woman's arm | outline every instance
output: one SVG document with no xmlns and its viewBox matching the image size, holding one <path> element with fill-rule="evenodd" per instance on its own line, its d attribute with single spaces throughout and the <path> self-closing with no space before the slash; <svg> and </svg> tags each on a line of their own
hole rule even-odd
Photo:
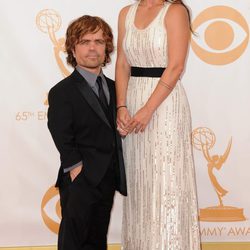
<svg viewBox="0 0 250 250">
<path fill-rule="evenodd" d="M 126 58 L 122 45 L 125 34 L 125 20 L 129 7 L 130 6 L 127 6 L 120 11 L 118 23 L 118 33 L 117 52 L 117 56 L 115 74 L 116 95 L 117 103 L 117 120 L 118 128 L 124 129 L 126 125 L 130 119 L 130 116 L 128 111 L 126 107 L 126 103 L 127 87 L 130 74 L 130 66 L 127 61 Z"/>
<path fill-rule="evenodd" d="M 165 20 L 165 24 L 167 32 L 168 56 L 168 65 L 163 74 L 158 84 L 150 97 L 147 102 L 135 115 L 128 124 L 126 128 L 129 132 L 136 131 L 134 132 L 144 131 L 154 112 L 167 97 L 175 86 L 184 68 L 186 56 L 190 38 L 190 34 L 189 21 L 188 14 L 186 10 L 183 5 L 177 4 L 172 4 L 167 12 Z"/>
</svg>

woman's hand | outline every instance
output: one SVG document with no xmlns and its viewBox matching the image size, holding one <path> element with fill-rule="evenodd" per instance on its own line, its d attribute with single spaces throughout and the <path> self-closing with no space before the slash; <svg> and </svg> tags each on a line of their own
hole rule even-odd
<svg viewBox="0 0 250 250">
<path fill-rule="evenodd" d="M 121 136 L 125 136 L 129 133 L 128 132 L 126 128 L 127 125 L 131 118 L 131 117 L 126 107 L 120 107 L 117 111 L 117 129 Z"/>
<path fill-rule="evenodd" d="M 139 110 L 137 112 L 131 119 L 130 121 L 125 128 L 128 132 L 128 133 L 132 133 L 133 131 L 136 133 L 140 132 L 144 132 L 144 131 L 152 116 L 153 112 L 150 111 L 147 107 L 146 105 Z"/>
</svg>

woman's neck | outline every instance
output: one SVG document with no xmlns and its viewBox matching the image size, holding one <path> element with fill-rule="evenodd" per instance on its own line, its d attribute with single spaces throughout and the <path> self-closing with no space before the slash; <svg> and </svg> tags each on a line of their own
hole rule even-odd
<svg viewBox="0 0 250 250">
<path fill-rule="evenodd" d="M 163 5 L 165 1 L 163 0 L 141 0 L 140 3 L 141 6 L 145 6 L 150 7 L 159 5 Z"/>
</svg>

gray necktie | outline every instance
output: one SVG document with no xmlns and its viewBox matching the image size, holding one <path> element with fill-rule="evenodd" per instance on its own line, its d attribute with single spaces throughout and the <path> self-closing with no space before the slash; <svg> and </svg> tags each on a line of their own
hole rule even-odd
<svg viewBox="0 0 250 250">
<path fill-rule="evenodd" d="M 108 104 L 106 96 L 103 89 L 102 78 L 99 76 L 98 75 L 96 82 L 98 85 L 98 91 L 99 99 L 101 103 L 105 109 L 108 109 Z"/>
</svg>

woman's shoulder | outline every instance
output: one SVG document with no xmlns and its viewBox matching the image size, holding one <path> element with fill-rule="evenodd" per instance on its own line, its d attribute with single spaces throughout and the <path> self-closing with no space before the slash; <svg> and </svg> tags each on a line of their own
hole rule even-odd
<svg viewBox="0 0 250 250">
<path fill-rule="evenodd" d="M 166 23 L 170 22 L 174 23 L 178 22 L 179 23 L 188 23 L 189 21 L 189 16 L 188 12 L 187 7 L 184 6 L 184 5 L 176 3 L 177 4 L 171 3 L 173 4 L 169 4 L 169 9 L 168 7 L 167 15 L 165 17 L 165 21 Z"/>
<path fill-rule="evenodd" d="M 129 5 L 128 5 L 124 7 L 120 10 L 119 16 L 123 17 L 126 16 L 129 10 L 133 4 Z"/>
<path fill-rule="evenodd" d="M 185 15 L 183 16 L 187 15 L 187 9 L 184 5 L 177 3 L 170 3 L 169 6 L 168 11 L 168 15 Z"/>
</svg>

